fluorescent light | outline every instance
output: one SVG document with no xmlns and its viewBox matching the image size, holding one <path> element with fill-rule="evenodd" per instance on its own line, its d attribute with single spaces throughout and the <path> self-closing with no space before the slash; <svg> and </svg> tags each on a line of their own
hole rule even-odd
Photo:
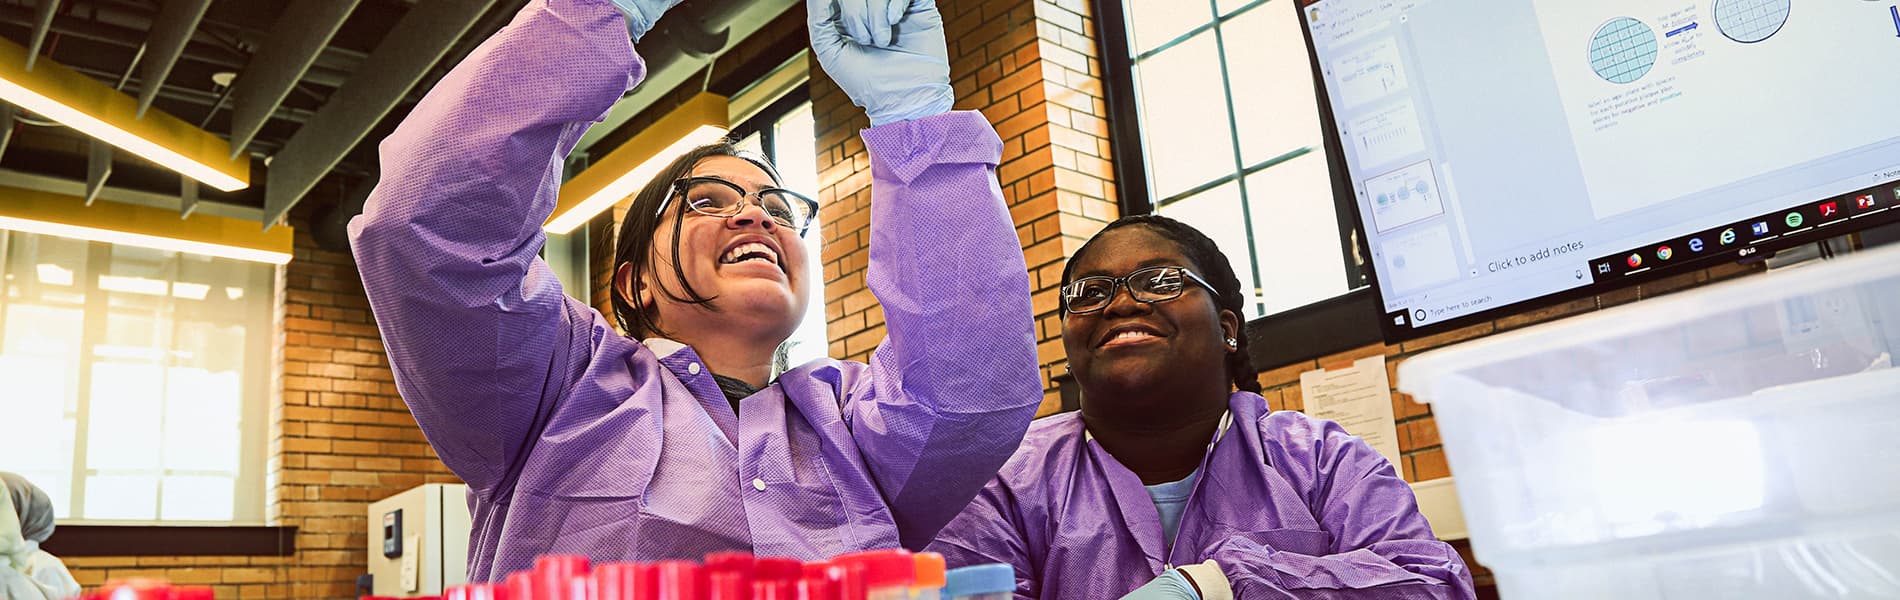
<svg viewBox="0 0 1900 600">
<path fill-rule="evenodd" d="M 695 147 L 715 142 L 727 134 L 729 105 L 726 97 L 703 92 L 674 107 L 667 113 L 562 185 L 554 213 L 544 226 L 545 232 L 565 234 L 633 195 L 671 161 Z"/>
<path fill-rule="evenodd" d="M 74 278 L 74 272 L 54 264 L 36 264 L 38 280 L 42 284 L 66 286 L 72 285 Z"/>
<path fill-rule="evenodd" d="M 211 286 L 205 284 L 181 282 L 174 282 L 172 288 L 172 296 L 178 298 L 194 300 L 201 300 L 205 299 Z"/>
<path fill-rule="evenodd" d="M 236 155 L 228 141 L 160 110 L 147 110 L 141 116 L 137 100 L 97 80 L 51 61 L 41 59 L 33 70 L 26 70 L 27 48 L 7 40 L 0 40 L 0 100 L 46 117 L 107 144 L 226 192 L 248 187 L 250 157 Z"/>
<path fill-rule="evenodd" d="M 0 229 L 127 245 L 168 251 L 185 252 L 233 259 L 282 265 L 290 261 L 293 256 L 288 252 L 278 252 L 125 232 L 0 216 Z"/>
<path fill-rule="evenodd" d="M 157 296 L 164 296 L 167 292 L 167 281 L 139 277 L 103 275 L 99 277 L 99 288 L 108 291 Z"/>
<path fill-rule="evenodd" d="M 190 159 L 179 153 L 132 134 L 96 118 L 5 79 L 0 79 L 0 99 L 26 110 L 39 114 L 73 129 L 223 191 L 233 191 L 249 187 L 247 182 L 218 171 L 210 166 Z"/>
<path fill-rule="evenodd" d="M 672 143 L 650 158 L 618 177 L 571 208 L 549 221 L 543 229 L 551 233 L 566 234 L 621 201 L 633 195 L 663 168 L 678 156 L 696 147 L 717 141 L 728 132 L 725 128 L 703 124 Z"/>
</svg>

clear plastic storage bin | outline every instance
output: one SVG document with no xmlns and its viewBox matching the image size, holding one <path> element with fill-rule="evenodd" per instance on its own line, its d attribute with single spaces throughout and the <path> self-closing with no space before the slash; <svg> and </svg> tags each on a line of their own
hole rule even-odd
<svg viewBox="0 0 1900 600">
<path fill-rule="evenodd" d="M 1723 283 L 1437 350 L 1400 363 L 1398 387 L 1434 407 L 1478 559 L 1495 571 L 1504 598 L 1900 598 L 1900 370 L 1893 367 L 1900 338 L 1900 248 L 1890 248 Z"/>
</svg>

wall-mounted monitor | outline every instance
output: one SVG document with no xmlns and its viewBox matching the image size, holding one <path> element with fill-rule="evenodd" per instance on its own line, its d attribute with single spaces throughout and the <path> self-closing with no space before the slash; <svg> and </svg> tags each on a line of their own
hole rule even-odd
<svg viewBox="0 0 1900 600">
<path fill-rule="evenodd" d="M 1537 303 L 1580 296 L 1900 220 L 1900 27 L 1900 9 L 1887 0 L 1297 0 L 1319 78 L 1336 174 L 1357 211 L 1389 339 L 1404 339 L 1490 318 Z"/>
</svg>

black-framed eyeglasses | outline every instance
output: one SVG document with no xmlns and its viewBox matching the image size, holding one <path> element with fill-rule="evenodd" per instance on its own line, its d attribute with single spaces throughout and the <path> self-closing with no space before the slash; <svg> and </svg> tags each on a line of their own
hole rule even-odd
<svg viewBox="0 0 1900 600">
<path fill-rule="evenodd" d="M 697 213 L 714 217 L 729 218 L 742 212 L 748 199 L 753 199 L 777 224 L 794 229 L 801 237 L 817 215 L 818 205 L 816 201 L 792 191 L 774 187 L 763 188 L 750 194 L 737 184 L 720 178 L 700 176 L 683 178 L 674 182 L 672 194 L 662 201 L 656 214 L 663 214 L 674 198 L 685 198 L 687 207 Z"/>
<path fill-rule="evenodd" d="M 1189 282 L 1202 286 L 1211 293 L 1218 294 L 1214 287 L 1198 275 L 1183 267 L 1171 266 L 1158 266 L 1139 269 L 1123 277 L 1096 276 L 1077 279 L 1061 289 L 1064 310 L 1070 314 L 1082 314 L 1100 311 L 1111 303 L 1117 286 L 1128 288 L 1131 299 L 1144 303 L 1154 303 L 1178 298 L 1184 293 Z"/>
</svg>

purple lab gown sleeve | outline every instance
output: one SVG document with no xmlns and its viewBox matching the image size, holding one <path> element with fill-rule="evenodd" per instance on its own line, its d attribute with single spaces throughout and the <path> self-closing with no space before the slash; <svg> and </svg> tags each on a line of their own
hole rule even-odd
<svg viewBox="0 0 1900 600">
<path fill-rule="evenodd" d="M 1462 558 L 1448 545 L 1435 539 L 1408 485 L 1385 458 L 1359 438 L 1346 433 L 1336 422 L 1311 419 L 1278 419 L 1287 425 L 1279 428 L 1283 434 L 1265 449 L 1269 462 L 1311 471 L 1298 478 L 1315 483 L 1304 490 L 1320 524 L 1332 540 L 1326 554 L 1308 554 L 1276 547 L 1272 535 L 1234 535 L 1215 542 L 1206 554 L 1223 568 L 1238 598 L 1471 598 L 1475 593 Z"/>
<path fill-rule="evenodd" d="M 692 558 L 716 550 L 743 550 L 815 560 L 846 551 L 926 543 L 1006 460 L 1041 400 L 1026 267 L 994 174 L 1002 144 L 980 113 L 956 112 L 864 130 L 872 169 L 872 218 L 867 285 L 883 306 L 888 336 L 868 364 L 824 359 L 793 368 L 733 410 L 690 346 L 624 338 L 599 312 L 565 294 L 538 252 L 546 239 L 540 228 L 554 208 L 565 153 L 644 74 L 620 13 L 604 0 L 534 0 L 444 78 L 381 146 L 382 179 L 351 227 L 352 247 L 401 393 L 441 459 L 471 486 L 471 580 L 496 580 L 546 552 L 580 553 L 599 561 Z"/>
<path fill-rule="evenodd" d="M 595 311 L 564 295 L 556 277 L 538 254 L 547 239 L 541 226 L 554 209 L 564 158 L 587 128 L 644 76 L 644 63 L 634 54 L 621 13 L 605 0 L 536 0 L 444 77 L 379 147 L 381 179 L 350 227 L 352 247 L 400 391 L 443 461 L 478 493 L 492 490 L 505 481 L 556 402 L 580 376 L 597 338 L 612 331 Z"/>
</svg>

